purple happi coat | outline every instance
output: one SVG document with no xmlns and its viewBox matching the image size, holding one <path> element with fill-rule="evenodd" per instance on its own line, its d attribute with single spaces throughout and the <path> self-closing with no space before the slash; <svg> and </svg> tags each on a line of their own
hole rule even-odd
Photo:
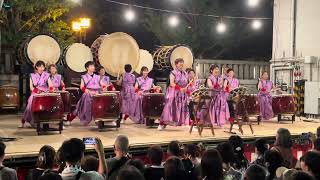
<svg viewBox="0 0 320 180">
<path fill-rule="evenodd" d="M 109 76 L 103 75 L 101 78 L 102 83 L 106 85 L 110 85 L 110 77 Z"/>
<path fill-rule="evenodd" d="M 166 93 L 166 100 L 164 108 L 161 116 L 160 121 L 163 124 L 169 124 L 179 126 L 186 124 L 189 124 L 189 119 L 188 98 L 189 100 L 187 93 L 185 93 L 175 89 L 175 87 L 168 86 Z M 175 84 L 179 85 L 182 88 L 186 87 L 188 83 L 188 74 L 184 71 L 174 70 L 170 73 L 175 77 Z"/>
<path fill-rule="evenodd" d="M 87 125 L 91 122 L 92 118 L 92 94 L 90 93 L 84 93 L 78 102 L 76 108 L 75 112 L 78 117 L 79 117 L 81 124 L 86 125 Z M 100 76 L 95 74 L 91 75 L 88 74 L 82 75 L 82 79 L 84 83 L 85 88 L 89 90 L 91 91 L 89 92 L 99 93 L 100 89 L 101 91 L 100 80 Z"/>
<path fill-rule="evenodd" d="M 121 106 L 121 112 L 125 115 L 129 115 L 127 116 L 132 117 L 134 113 L 135 109 L 135 108 L 133 105 L 134 102 L 136 97 L 135 96 L 135 92 L 134 88 L 135 82 L 135 76 L 131 73 L 126 73 L 123 75 L 121 93 L 120 91 L 122 101 Z"/>
<path fill-rule="evenodd" d="M 201 80 L 197 79 L 191 84 L 193 85 L 188 86 L 187 90 L 191 93 L 199 88 L 201 84 Z M 191 101 L 192 97 L 190 93 L 189 97 L 189 101 Z"/>
<path fill-rule="evenodd" d="M 224 80 L 227 81 L 227 83 L 230 87 L 229 92 L 226 92 L 225 92 L 227 96 L 228 97 L 230 93 L 228 93 L 231 91 L 239 87 L 239 80 L 235 78 L 231 78 L 229 77 Z"/>
<path fill-rule="evenodd" d="M 144 123 L 143 111 L 142 107 L 143 93 L 142 95 L 136 94 L 136 97 L 133 105 L 135 108 L 134 112 L 132 117 L 129 117 L 136 123 Z M 149 92 L 150 90 L 153 86 L 153 79 L 148 77 L 147 78 L 141 77 L 140 77 L 136 79 L 136 83 L 138 84 L 139 91 L 145 92 Z"/>
<path fill-rule="evenodd" d="M 261 80 L 260 82 L 259 89 L 258 98 L 260 106 L 260 114 L 263 120 L 268 120 L 274 117 L 274 114 L 272 108 L 272 98 L 271 91 L 273 87 L 273 85 L 272 81 L 268 80 Z"/>
<path fill-rule="evenodd" d="M 32 73 L 30 74 L 30 78 L 32 82 L 34 88 L 37 88 L 39 92 L 47 92 L 48 90 L 48 83 L 49 75 L 47 72 L 43 72 L 41 75 L 38 73 Z M 35 93 L 33 92 L 31 92 L 31 94 L 28 100 L 27 105 L 22 118 L 22 123 L 27 122 L 33 125 L 34 123 L 32 116 L 32 110 L 31 112 L 33 98 Z"/>
<path fill-rule="evenodd" d="M 62 76 L 60 74 L 56 74 L 54 75 L 50 75 L 50 79 L 53 85 L 55 91 L 58 91 L 60 86 L 61 86 L 61 84 Z"/>
</svg>

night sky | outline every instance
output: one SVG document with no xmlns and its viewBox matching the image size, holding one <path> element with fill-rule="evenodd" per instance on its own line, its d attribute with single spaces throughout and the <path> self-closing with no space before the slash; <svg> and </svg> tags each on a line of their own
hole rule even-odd
<svg viewBox="0 0 320 180">
<path fill-rule="evenodd" d="M 70 23 L 76 17 L 88 17 L 92 19 L 92 27 L 87 31 L 84 43 L 90 47 L 92 43 L 100 34 L 116 32 L 125 32 L 134 37 L 139 45 L 140 49 L 145 49 L 152 52 L 160 42 L 153 33 L 146 30 L 142 24 L 144 14 L 144 10 L 135 8 L 134 10 L 138 19 L 132 23 L 128 23 L 123 17 L 123 12 L 129 7 L 110 3 L 103 0 L 82 0 L 82 5 L 72 9 L 68 15 L 67 18 Z M 249 33 L 254 33 L 253 37 L 245 40 L 241 41 L 239 47 L 230 49 L 221 55 L 218 59 L 253 60 L 262 60 L 267 61 L 271 59 L 272 55 L 272 19 L 268 20 L 264 20 L 262 29 L 258 31 L 253 31 L 252 29 L 248 28 Z M 219 12 L 212 12 L 211 14 L 236 16 L 259 17 L 264 17 L 273 18 L 273 0 L 260 0 L 259 6 L 254 8 L 249 8 L 247 5 L 247 0 L 211 0 L 214 1 L 220 1 L 222 6 Z M 138 5 L 172 10 L 177 11 L 180 4 L 174 5 L 168 0 L 118 0 L 119 2 L 130 3 Z M 237 21 L 247 21 L 245 20 L 234 20 Z M 206 58 L 210 58 L 210 53 Z M 184 0 L 180 0 L 182 4 Z M 248 22 L 248 26 L 250 26 L 249 21 Z"/>
</svg>

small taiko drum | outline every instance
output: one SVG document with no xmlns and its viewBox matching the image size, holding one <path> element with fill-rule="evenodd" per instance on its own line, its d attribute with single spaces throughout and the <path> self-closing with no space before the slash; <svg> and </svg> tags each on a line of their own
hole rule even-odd
<svg viewBox="0 0 320 180">
<path fill-rule="evenodd" d="M 37 94 L 33 95 L 33 98 L 31 110 L 33 114 L 33 115 L 37 117 L 34 119 L 41 120 L 59 120 L 63 118 L 64 112 L 64 108 L 62 99 L 59 93 L 40 93 L 42 94 Z"/>
<path fill-rule="evenodd" d="M 69 87 L 65 89 L 67 90 L 65 91 L 67 91 L 71 94 L 69 95 L 70 97 L 69 96 L 70 105 L 71 109 L 69 110 L 73 111 L 75 108 L 83 93 L 82 92 L 79 88 L 75 87 Z"/>
<path fill-rule="evenodd" d="M 144 93 L 142 99 L 142 110 L 144 117 L 149 118 L 159 118 L 161 115 L 164 107 L 165 101 L 165 97 L 164 93 Z"/>
<path fill-rule="evenodd" d="M 18 109 L 19 105 L 19 95 L 18 88 L 14 86 L 6 85 L 2 86 L 0 86 L 0 108 L 3 109 Z"/>
<path fill-rule="evenodd" d="M 67 91 L 55 91 L 55 93 L 59 93 L 62 99 L 62 100 L 64 107 L 64 113 L 68 113 L 71 112 L 71 106 L 70 97 L 70 93 Z"/>
<path fill-rule="evenodd" d="M 272 97 L 272 108 L 274 112 L 274 114 L 295 114 L 295 100 L 293 95 L 289 94 L 284 94 L 280 95 L 277 95 Z"/>
<path fill-rule="evenodd" d="M 92 96 L 92 116 L 94 120 L 97 119 L 113 119 L 117 120 L 120 116 L 120 109 L 119 96 L 120 92 L 116 91 L 111 91 L 109 92 L 108 92 L 100 94 L 96 94 Z"/>
<path fill-rule="evenodd" d="M 259 116 L 260 114 L 260 106 L 257 95 L 255 94 L 250 94 L 248 95 L 243 95 L 240 97 L 240 101 L 241 102 L 237 103 L 236 110 L 237 114 L 241 116 L 246 116 L 244 115 L 253 116 Z"/>
</svg>

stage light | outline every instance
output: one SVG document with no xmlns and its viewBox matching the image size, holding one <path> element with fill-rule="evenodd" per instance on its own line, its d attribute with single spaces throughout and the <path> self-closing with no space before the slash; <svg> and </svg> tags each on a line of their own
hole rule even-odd
<svg viewBox="0 0 320 180">
<path fill-rule="evenodd" d="M 175 15 L 173 15 L 169 17 L 168 22 L 171 27 L 175 27 L 179 24 L 179 20 L 177 16 Z"/>
<path fill-rule="evenodd" d="M 130 9 L 126 11 L 124 15 L 125 19 L 130 22 L 134 20 L 135 18 L 135 12 L 131 9 Z"/>
<path fill-rule="evenodd" d="M 81 29 L 81 23 L 76 21 L 73 21 L 72 23 L 72 27 L 73 31 L 80 31 Z"/>
<path fill-rule="evenodd" d="M 248 6 L 250 7 L 254 7 L 258 6 L 259 2 L 259 0 L 248 0 Z"/>
<path fill-rule="evenodd" d="M 87 18 L 81 18 L 80 20 L 81 28 L 89 28 L 90 27 L 90 23 L 91 19 Z"/>
<path fill-rule="evenodd" d="M 225 32 L 226 30 L 226 25 L 222 22 L 218 23 L 218 24 L 216 28 L 217 32 L 220 33 L 220 34 Z"/>
<path fill-rule="evenodd" d="M 252 23 L 252 28 L 255 30 L 257 30 L 261 28 L 262 24 L 263 23 L 259 20 L 253 20 Z"/>
</svg>

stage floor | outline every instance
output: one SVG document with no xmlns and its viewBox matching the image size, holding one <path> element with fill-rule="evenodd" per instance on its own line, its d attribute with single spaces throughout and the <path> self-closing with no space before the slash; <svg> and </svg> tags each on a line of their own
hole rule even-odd
<svg viewBox="0 0 320 180">
<path fill-rule="evenodd" d="M 50 145 L 57 149 L 59 148 L 63 141 L 69 138 L 97 137 L 101 138 L 105 148 L 112 148 L 115 137 L 120 134 L 129 136 L 130 146 L 131 147 L 147 146 L 151 144 L 165 144 L 173 140 L 178 140 L 182 142 L 217 141 L 221 141 L 227 139 L 231 134 L 224 132 L 228 130 L 229 125 L 227 125 L 223 128 L 215 129 L 215 136 L 212 135 L 209 129 L 203 129 L 203 137 L 200 137 L 195 129 L 191 135 L 188 132 L 188 127 L 168 127 L 163 131 L 159 131 L 155 128 L 147 128 L 143 125 L 138 125 L 134 124 L 130 121 L 128 121 L 117 130 L 109 130 L 105 132 L 99 132 L 95 125 L 85 127 L 80 125 L 79 120 L 75 119 L 71 126 L 66 127 L 60 135 L 58 132 L 51 132 L 46 135 L 42 135 L 38 136 L 35 129 L 27 128 L 22 129 L 18 128 L 20 121 L 21 115 L 0 115 L 0 137 L 13 137 L 19 139 L 15 141 L 7 142 L 6 158 L 32 157 L 35 156 L 43 145 Z M 244 126 L 244 135 L 241 135 L 244 139 L 251 139 L 255 137 L 274 137 L 278 128 L 283 127 L 287 128 L 291 131 L 292 135 L 297 135 L 303 132 L 315 132 L 320 123 L 304 122 L 297 118 L 293 125 L 291 122 L 283 122 L 279 124 L 274 120 L 267 122 L 263 122 L 259 125 L 254 125 L 254 135 L 252 135 L 248 126 Z M 236 130 L 234 130 L 239 135 L 241 134 Z"/>
</svg>

